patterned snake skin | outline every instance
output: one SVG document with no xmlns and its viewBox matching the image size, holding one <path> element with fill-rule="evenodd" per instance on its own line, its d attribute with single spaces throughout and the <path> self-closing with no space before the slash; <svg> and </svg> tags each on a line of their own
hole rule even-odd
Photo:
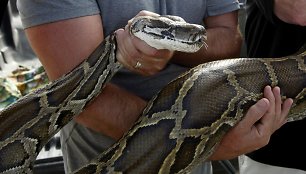
<svg viewBox="0 0 306 174">
<path fill-rule="evenodd" d="M 238 122 L 242 119 L 246 110 L 263 96 L 262 91 L 265 85 L 280 86 L 284 97 L 294 98 L 294 103 L 289 116 L 290 121 L 304 119 L 306 110 L 304 97 L 306 92 L 306 52 L 296 56 L 271 59 L 260 59 L 242 58 L 223 60 L 206 63 L 198 66 L 183 74 L 172 81 L 151 100 L 131 130 L 125 134 L 123 138 L 87 165 L 74 173 L 144 173 L 148 174 L 165 173 L 187 173 L 201 161 L 205 161 L 210 156 L 225 133 Z M 106 38 L 92 54 L 92 55 L 68 74 L 40 89 L 27 95 L 0 112 L 0 174 L 19 173 L 32 173 L 33 164 L 38 153 L 48 140 L 73 118 L 73 116 L 79 114 L 87 104 L 99 94 L 104 85 L 108 82 L 121 66 L 116 59 L 116 44 L 115 35 L 112 34 Z M 203 29 L 193 25 L 172 24 L 170 19 L 165 17 L 154 19 L 144 17 L 136 20 L 131 29 L 132 34 L 139 32 L 140 36 L 148 40 L 151 35 L 156 40 L 169 40 L 170 45 L 184 41 L 186 47 L 196 50 L 203 45 Z M 181 50 L 175 46 L 175 50 Z"/>
</svg>

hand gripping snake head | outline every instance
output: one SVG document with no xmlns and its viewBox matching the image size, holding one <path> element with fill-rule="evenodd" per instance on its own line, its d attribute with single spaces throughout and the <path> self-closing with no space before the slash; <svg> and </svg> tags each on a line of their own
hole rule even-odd
<svg viewBox="0 0 306 174">
<path fill-rule="evenodd" d="M 149 45 L 157 49 L 165 49 L 177 51 L 188 52 L 197 52 L 203 45 L 207 46 L 205 42 L 207 38 L 205 29 L 202 25 L 192 24 L 185 22 L 185 20 L 179 17 L 175 16 L 165 15 L 167 16 L 160 16 L 156 17 L 148 16 L 140 16 L 135 18 L 130 25 L 130 32 L 137 37 L 144 41 Z"/>
</svg>

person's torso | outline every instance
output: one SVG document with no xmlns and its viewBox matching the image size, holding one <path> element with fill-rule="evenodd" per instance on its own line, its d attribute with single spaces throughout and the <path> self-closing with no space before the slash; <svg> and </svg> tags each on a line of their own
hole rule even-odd
<svg viewBox="0 0 306 174">
<path fill-rule="evenodd" d="M 248 53 L 249 57 L 280 57 L 295 54 L 306 42 L 306 27 L 302 27 L 300 26 L 287 24 L 281 21 L 275 16 L 273 15 L 274 23 L 269 21 L 256 5 L 254 1 L 250 0 L 248 5 L 252 6 L 248 10 L 248 18 L 246 26 L 246 42 L 248 49 Z M 306 132 L 306 119 L 300 121 L 287 123 L 273 134 L 268 145 L 252 153 L 248 154 L 248 156 L 257 161 L 267 164 L 292 168 L 297 168 L 302 170 L 306 170 L 305 161 L 299 160 L 298 156 L 302 157 L 306 156 L 306 144 L 302 137 L 303 137 L 303 132 Z"/>
</svg>

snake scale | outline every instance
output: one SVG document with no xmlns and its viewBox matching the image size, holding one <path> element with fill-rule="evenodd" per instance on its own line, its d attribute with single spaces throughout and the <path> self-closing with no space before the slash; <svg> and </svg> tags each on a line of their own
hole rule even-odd
<svg viewBox="0 0 306 174">
<path fill-rule="evenodd" d="M 88 164 L 74 173 L 153 173 L 188 173 L 201 161 L 205 161 L 211 155 L 225 133 L 242 119 L 247 109 L 263 96 L 262 92 L 265 85 L 281 86 L 283 98 L 289 97 L 294 99 L 294 103 L 289 115 L 288 121 L 295 121 L 305 118 L 306 106 L 305 98 L 306 90 L 306 52 L 298 55 L 279 58 L 237 58 L 215 61 L 202 64 L 189 70 L 172 81 L 155 96 L 150 101 L 137 122 L 119 141 Z M 100 93 L 104 86 L 122 66 L 116 59 L 116 43 L 115 34 L 110 34 L 89 57 L 72 71 L 59 79 L 23 97 L 0 112 L 0 174 L 19 173 L 32 173 L 33 164 L 38 153 L 51 137 L 78 114 L 82 111 L 85 106 Z M 152 46 L 167 43 L 171 45 L 181 44 L 183 50 L 175 47 L 174 50 L 186 51 L 187 47 L 195 51 L 205 44 L 205 29 L 197 25 L 189 24 L 179 20 L 175 17 L 140 17 L 135 20 L 130 29 L 131 33 L 148 40 L 153 39 Z"/>
</svg>

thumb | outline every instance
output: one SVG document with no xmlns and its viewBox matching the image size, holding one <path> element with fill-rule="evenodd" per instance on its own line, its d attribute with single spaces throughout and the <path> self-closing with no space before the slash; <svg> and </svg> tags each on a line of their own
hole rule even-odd
<svg viewBox="0 0 306 174">
<path fill-rule="evenodd" d="M 245 125 L 250 128 L 258 121 L 263 117 L 266 112 L 267 112 L 270 105 L 269 99 L 263 98 L 256 103 L 252 106 L 250 107 L 245 116 L 242 120 L 241 122 L 245 122 L 242 124 Z"/>
<path fill-rule="evenodd" d="M 117 46 L 116 57 L 117 60 L 126 67 L 129 67 L 129 65 L 127 61 L 124 57 L 124 50 L 126 50 L 124 46 L 124 40 L 125 34 L 126 34 L 124 29 L 121 28 L 117 30 L 116 29 L 115 34 L 117 42 Z"/>
</svg>

